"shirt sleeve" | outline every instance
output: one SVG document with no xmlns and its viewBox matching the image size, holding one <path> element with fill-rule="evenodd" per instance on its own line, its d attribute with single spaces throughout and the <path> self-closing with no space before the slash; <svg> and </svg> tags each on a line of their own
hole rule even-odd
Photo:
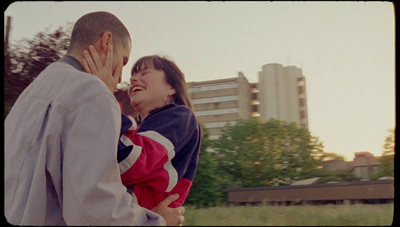
<svg viewBox="0 0 400 227">
<path fill-rule="evenodd" d="M 119 169 L 116 156 L 117 145 L 120 133 L 121 119 L 121 114 L 117 103 L 110 93 L 96 96 L 69 113 L 66 124 L 68 126 L 63 135 L 62 145 L 63 155 L 63 178 L 63 215 L 67 225 L 165 225 L 164 219 L 160 216 L 151 211 L 141 207 L 133 201 L 131 196 L 121 182 Z"/>
</svg>

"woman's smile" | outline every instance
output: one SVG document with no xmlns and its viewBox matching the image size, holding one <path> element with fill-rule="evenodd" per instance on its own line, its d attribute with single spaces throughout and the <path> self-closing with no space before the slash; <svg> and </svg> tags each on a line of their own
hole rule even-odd
<svg viewBox="0 0 400 227">
<path fill-rule="evenodd" d="M 145 88 L 141 86 L 134 86 L 132 90 L 133 94 L 137 92 L 139 92 L 145 90 Z"/>
<path fill-rule="evenodd" d="M 139 92 L 144 91 L 146 88 L 144 86 L 138 85 L 133 85 L 129 90 L 129 96 L 131 97 L 138 93 Z"/>
</svg>

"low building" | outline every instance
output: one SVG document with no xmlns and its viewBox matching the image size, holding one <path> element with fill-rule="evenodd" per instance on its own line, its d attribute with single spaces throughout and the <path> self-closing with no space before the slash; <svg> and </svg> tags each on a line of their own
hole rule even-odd
<svg viewBox="0 0 400 227">
<path fill-rule="evenodd" d="M 362 179 L 369 179 L 371 175 L 372 174 L 378 170 L 380 163 L 378 159 L 372 154 L 369 152 L 356 152 L 355 155 L 354 159 L 351 163 L 353 174 L 357 177 L 358 177 Z"/>
<path fill-rule="evenodd" d="M 331 171 L 335 171 L 344 170 L 349 171 L 353 168 L 352 167 L 350 162 L 347 162 L 342 159 L 338 160 L 332 160 L 324 161 L 322 165 L 323 165 L 323 168 L 328 170 Z"/>
<path fill-rule="evenodd" d="M 380 164 L 379 159 L 369 152 L 355 152 L 354 155 L 353 161 L 335 160 L 323 161 L 322 167 L 330 171 L 338 171 L 342 170 L 347 171 L 351 171 L 355 177 L 362 179 L 370 179 L 370 176 L 379 168 Z"/>
</svg>

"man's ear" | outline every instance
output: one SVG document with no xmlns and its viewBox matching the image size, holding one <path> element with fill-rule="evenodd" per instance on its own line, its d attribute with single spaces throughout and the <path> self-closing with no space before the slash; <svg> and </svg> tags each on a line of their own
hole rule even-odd
<svg viewBox="0 0 400 227">
<path fill-rule="evenodd" d="M 106 54 L 108 50 L 108 45 L 113 45 L 112 33 L 108 31 L 107 31 L 103 33 L 101 40 L 101 47 L 105 52 Z"/>
</svg>

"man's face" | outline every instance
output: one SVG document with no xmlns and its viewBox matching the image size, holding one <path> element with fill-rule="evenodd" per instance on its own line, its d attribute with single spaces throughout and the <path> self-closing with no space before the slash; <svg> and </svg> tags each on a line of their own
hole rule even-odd
<svg viewBox="0 0 400 227">
<path fill-rule="evenodd" d="M 130 54 L 131 52 L 132 45 L 130 40 L 128 37 L 125 43 L 127 43 L 124 45 L 120 44 L 117 49 L 114 49 L 113 54 L 113 64 L 112 68 L 114 73 L 116 66 L 119 66 L 117 65 L 122 64 L 122 66 L 124 66 L 128 63 Z"/>
</svg>

